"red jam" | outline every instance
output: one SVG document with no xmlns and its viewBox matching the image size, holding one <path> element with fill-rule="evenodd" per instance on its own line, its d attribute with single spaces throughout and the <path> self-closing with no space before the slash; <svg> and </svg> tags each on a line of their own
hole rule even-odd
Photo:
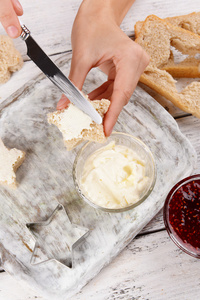
<svg viewBox="0 0 200 300">
<path fill-rule="evenodd" d="M 174 187 L 170 192 L 166 200 L 164 210 L 164 218 L 166 227 L 170 236 L 175 243 L 183 250 L 189 254 L 198 258 L 200 258 L 200 175 L 194 175 L 183 180 L 178 183 Z"/>
</svg>

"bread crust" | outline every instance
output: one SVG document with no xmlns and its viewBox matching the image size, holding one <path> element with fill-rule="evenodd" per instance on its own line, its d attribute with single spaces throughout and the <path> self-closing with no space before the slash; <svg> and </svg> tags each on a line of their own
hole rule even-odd
<svg viewBox="0 0 200 300">
<path fill-rule="evenodd" d="M 176 82 L 166 69 L 164 69 L 171 56 L 170 46 L 172 45 L 184 54 L 194 55 L 200 52 L 200 36 L 195 33 L 173 25 L 153 15 L 147 17 L 141 28 L 140 32 L 136 40 L 147 52 L 151 57 L 149 65 L 141 76 L 140 81 L 148 86 L 172 102 L 177 107 L 200 118 L 200 82 L 194 82 L 188 86 L 182 91 L 178 92 L 175 84 Z M 172 65 L 171 67 L 174 72 L 173 74 L 176 75 L 180 72 L 189 72 L 189 66 L 184 65 L 180 68 L 175 70 Z M 190 76 L 196 75 L 198 65 L 196 65 L 196 69 L 190 71 Z"/>
<path fill-rule="evenodd" d="M 170 73 L 173 77 L 182 78 L 199 78 L 200 76 L 200 58 L 190 57 L 179 63 L 175 63 L 173 58 L 169 60 L 166 64 L 161 67 L 160 68 Z M 173 25 L 190 31 L 196 34 L 200 35 L 200 12 L 194 12 L 189 14 L 178 16 L 172 17 L 168 17 L 164 19 L 163 20 Z M 144 23 L 144 21 L 137 21 L 134 27 L 135 33 L 135 38 L 137 38 L 141 30 Z"/>
<path fill-rule="evenodd" d="M 80 134 L 80 137 L 76 137 L 71 139 L 64 139 L 64 143 L 68 151 L 72 150 L 74 148 L 84 141 L 93 141 L 101 143 L 105 142 L 106 138 L 104 133 L 104 129 L 102 124 L 97 124 L 94 122 L 92 122 L 89 129 L 83 129 Z M 97 100 L 89 101 L 101 116 L 103 118 L 107 111 L 109 107 L 110 103 L 110 101 L 106 99 L 101 99 L 103 100 Z M 62 119 L 62 114 L 67 108 L 64 110 L 56 111 L 52 113 L 48 114 L 48 122 L 57 126 L 62 133 L 63 133 L 63 129 L 62 127 L 57 120 L 56 116 L 60 116 Z"/>
<path fill-rule="evenodd" d="M 0 84 L 7 82 L 9 80 L 12 73 L 17 71 L 21 69 L 23 64 L 23 60 L 20 54 L 16 49 L 14 46 L 13 41 L 8 36 L 0 35 L 0 67 L 1 65 L 0 72 Z"/>
<path fill-rule="evenodd" d="M 8 154 L 8 162 L 5 166 L 5 163 L 3 164 L 0 163 L 0 168 L 5 167 L 3 168 L 8 168 L 10 173 L 10 177 L 6 176 L 6 178 L 1 176 L 0 180 L 0 184 L 8 186 L 12 188 L 16 188 L 17 187 L 16 176 L 15 174 L 17 170 L 23 162 L 25 158 L 25 152 L 17 149 L 15 148 L 9 149 L 5 146 L 3 142 L 0 137 L 0 150 L 1 150 L 1 147 L 3 151 L 1 151 L 0 152 L 0 153 L 4 153 L 4 157 L 0 157 L 0 161 L 2 158 L 5 162 L 6 161 L 6 157 Z M 1 172 L 1 168 L 0 170 Z"/>
</svg>

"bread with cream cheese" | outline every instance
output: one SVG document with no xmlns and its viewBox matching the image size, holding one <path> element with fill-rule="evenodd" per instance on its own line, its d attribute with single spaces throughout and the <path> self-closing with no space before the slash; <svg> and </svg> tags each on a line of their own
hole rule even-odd
<svg viewBox="0 0 200 300">
<path fill-rule="evenodd" d="M 68 107 L 65 109 L 48 114 L 48 122 L 57 126 L 62 133 L 65 145 L 68 151 L 73 149 L 80 143 L 87 140 L 89 141 L 93 141 L 101 143 L 105 142 L 106 138 L 104 133 L 103 124 L 97 124 L 88 116 L 76 107 L 71 103 L 70 103 Z M 96 100 L 90 101 L 93 106 L 101 116 L 103 118 L 109 107 L 110 101 L 106 99 Z"/>
<path fill-rule="evenodd" d="M 22 151 L 15 148 L 11 149 L 8 149 L 4 144 L 2 140 L 0 138 L 0 184 L 15 188 L 17 185 L 16 179 L 16 175 L 15 173 L 19 167 L 23 162 L 25 158 L 25 152 Z"/>
</svg>

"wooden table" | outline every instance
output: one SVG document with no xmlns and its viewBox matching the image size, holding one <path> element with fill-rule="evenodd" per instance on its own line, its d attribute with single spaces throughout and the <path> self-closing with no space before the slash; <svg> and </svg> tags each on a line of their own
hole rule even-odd
<svg viewBox="0 0 200 300">
<path fill-rule="evenodd" d="M 104 269 L 77 295 L 72 298 L 78 300 L 93 299 L 97 300 L 110 299 L 151 299 L 155 300 L 166 299 L 198 300 L 200 295 L 200 261 L 185 254 L 175 246 L 168 236 L 164 226 L 162 215 L 162 210 L 123 251 L 109 266 Z M 61 54 L 71 51 L 70 35 L 72 24 L 81 0 L 57 0 L 56 5 L 54 0 L 30 1 L 21 0 L 24 10 L 23 21 L 32 32 L 33 35 L 44 50 L 55 60 Z M 154 14 L 160 17 L 174 16 L 200 10 L 200 4 L 199 0 L 188 1 L 156 0 L 136 0 L 123 22 L 121 27 L 129 36 L 133 35 L 134 23 L 139 20 L 144 20 L 147 15 Z M 162 98 L 152 91 L 148 90 L 151 95 L 163 105 L 176 120 L 182 132 L 190 141 L 196 150 L 198 159 L 194 173 L 200 173 L 200 137 L 199 132 L 200 124 L 200 120 L 192 116 L 189 116 L 175 107 L 168 101 Z M 22 54 L 25 62 L 22 70 L 12 76 L 8 83 L 0 86 L 0 103 L 8 97 L 19 88 L 40 73 L 36 66 L 30 61 L 26 55 L 26 49 L 24 44 L 19 38 L 15 42 L 16 46 Z M 11 277 L 6 272 L 0 273 L 0 299 L 12 300 L 19 300 L 38 299 L 43 299 L 37 292 L 33 291 L 27 286 L 21 286 Z M 4 34 L 4 30 L 0 26 L 0 34 Z"/>
</svg>

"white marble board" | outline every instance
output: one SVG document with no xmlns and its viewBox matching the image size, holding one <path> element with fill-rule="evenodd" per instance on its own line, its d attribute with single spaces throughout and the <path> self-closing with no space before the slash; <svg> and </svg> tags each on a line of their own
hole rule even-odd
<svg viewBox="0 0 200 300">
<path fill-rule="evenodd" d="M 191 174 L 196 162 L 196 153 L 187 139 L 183 136 L 171 115 L 141 88 L 137 87 L 129 103 L 123 110 L 116 125 L 115 130 L 130 133 L 140 138 L 149 146 L 155 157 L 157 169 L 157 180 L 153 191 L 143 204 L 128 212 L 113 214 L 97 211 L 86 204 L 80 199 L 75 190 L 72 177 L 72 168 L 74 159 L 79 148 L 70 152 L 66 151 L 63 143 L 61 134 L 56 127 L 47 123 L 47 113 L 54 110 L 61 94 L 45 76 L 41 75 L 23 87 L 1 104 L 0 111 L 0 136 L 8 147 L 15 147 L 26 151 L 26 159 L 17 172 L 17 179 L 19 186 L 17 190 L 0 187 L 0 255 L 3 268 L 12 275 L 31 284 L 37 290 L 48 299 L 67 299 L 76 293 L 121 251 L 141 230 L 155 215 L 162 207 L 166 196 L 170 189 L 178 180 Z M 75 248 L 73 268 L 69 268 L 55 260 L 50 260 L 38 265 L 31 265 L 30 261 L 35 245 L 35 238 L 25 225 L 30 222 L 46 221 L 59 202 L 63 205 L 72 223 L 88 228 L 89 232 L 80 245 Z M 65 237 L 66 229 L 64 225 L 66 220 L 65 213 L 56 218 L 55 226 L 49 235 L 50 246 L 54 251 L 57 247 L 63 251 L 62 239 L 55 243 L 57 235 Z M 84 87 L 84 92 L 89 92 L 105 80 L 105 75 L 96 69 L 89 74 Z M 67 74 L 69 70 L 70 59 L 68 55 L 65 55 L 56 62 Z M 45 253 L 39 260 L 45 259 Z"/>
</svg>

